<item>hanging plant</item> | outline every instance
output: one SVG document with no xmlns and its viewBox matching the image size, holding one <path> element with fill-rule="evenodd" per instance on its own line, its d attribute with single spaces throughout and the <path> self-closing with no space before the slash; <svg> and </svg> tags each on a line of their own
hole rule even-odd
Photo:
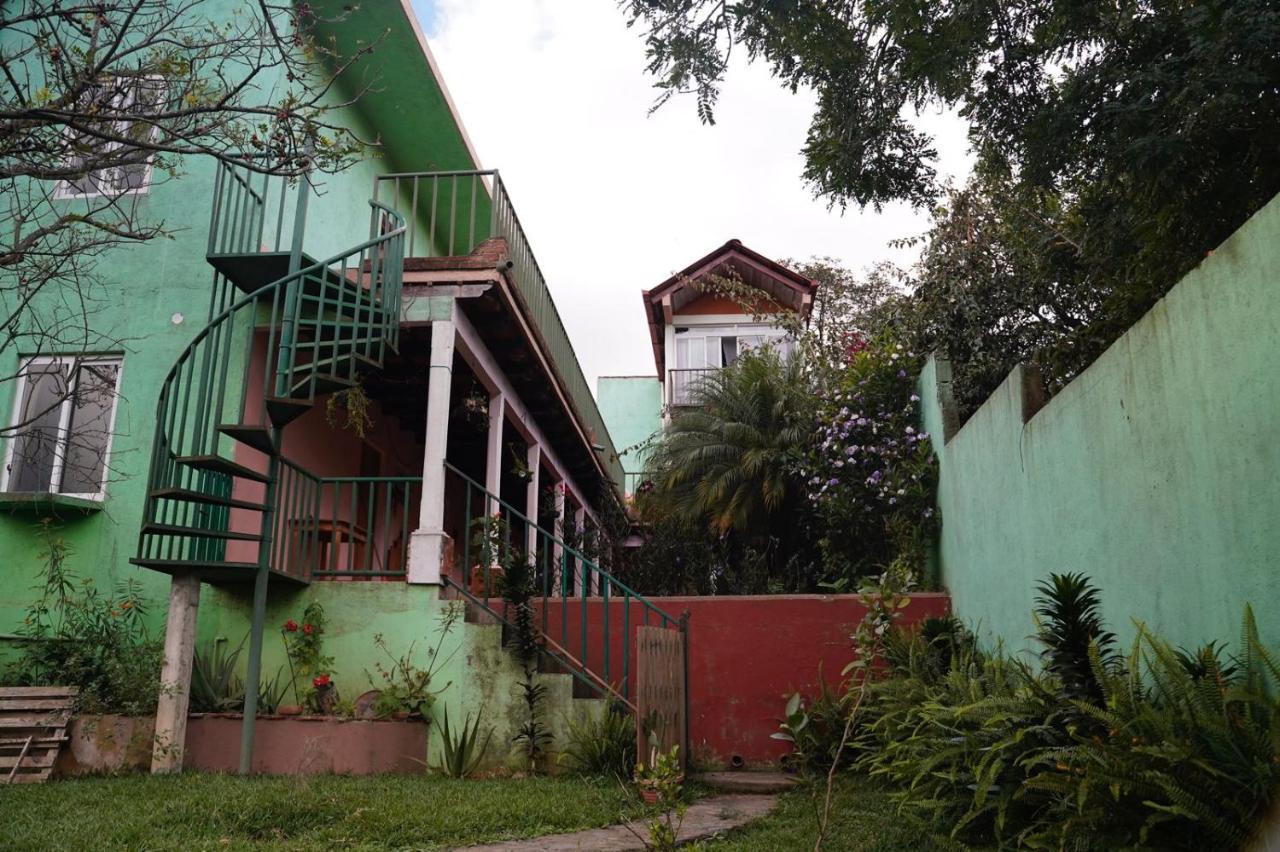
<svg viewBox="0 0 1280 852">
<path fill-rule="evenodd" d="M 326 401 L 325 418 L 330 428 L 339 428 L 353 432 L 363 440 L 375 424 L 371 416 L 372 401 L 361 384 L 358 378 L 356 383 L 349 388 L 331 394 Z"/>
</svg>

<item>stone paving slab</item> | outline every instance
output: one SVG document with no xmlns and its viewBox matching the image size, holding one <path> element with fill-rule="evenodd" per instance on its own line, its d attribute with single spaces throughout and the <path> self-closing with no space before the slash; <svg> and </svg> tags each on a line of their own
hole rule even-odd
<svg viewBox="0 0 1280 852">
<path fill-rule="evenodd" d="M 752 793 L 761 794 L 785 792 L 798 784 L 797 776 L 778 772 L 738 770 L 701 773 L 693 776 L 693 780 L 701 783 L 720 793 Z"/>
<path fill-rule="evenodd" d="M 689 806 L 679 836 L 679 843 L 689 843 L 740 827 L 768 813 L 777 803 L 777 795 L 720 795 L 700 800 Z M 644 843 L 622 824 L 598 829 L 466 848 L 470 852 L 613 852 L 628 852 L 645 849 Z M 647 824 L 643 820 L 629 823 L 642 837 L 647 837 Z"/>
</svg>

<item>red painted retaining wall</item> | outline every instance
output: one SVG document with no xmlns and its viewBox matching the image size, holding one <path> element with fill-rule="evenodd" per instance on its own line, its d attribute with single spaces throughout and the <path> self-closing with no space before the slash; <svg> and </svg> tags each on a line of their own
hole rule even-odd
<svg viewBox="0 0 1280 852">
<path fill-rule="evenodd" d="M 777 596 L 671 597 L 649 599 L 653 604 L 674 617 L 689 611 L 690 738 L 695 760 L 727 763 L 736 755 L 749 765 L 775 764 L 788 750 L 786 744 L 769 738 L 778 726 L 787 697 L 795 691 L 811 694 L 817 691 L 819 674 L 834 687 L 839 684 L 843 670 L 853 657 L 851 636 L 867 610 L 855 595 L 789 595 Z M 634 658 L 624 653 L 623 630 L 626 626 L 633 655 L 636 629 L 646 622 L 639 605 L 609 602 L 609 680 L 621 683 L 624 670 L 634 692 Z M 582 657 L 582 602 L 549 605 L 545 613 L 547 633 L 575 656 Z M 596 671 L 603 671 L 602 639 L 606 607 L 600 599 L 586 601 L 587 650 L 587 663 Z M 950 612 L 950 598 L 944 593 L 918 593 L 904 612 L 904 624 Z M 649 623 L 658 626 L 661 620 L 650 614 Z"/>
<path fill-rule="evenodd" d="M 372 721 L 318 717 L 259 717 L 257 721 L 252 772 L 268 774 L 342 774 L 417 773 L 424 772 L 427 755 L 427 727 L 420 722 L 404 721 Z M 239 765 L 239 748 L 242 718 L 233 714 L 192 715 L 188 720 L 184 765 L 186 769 L 210 772 L 235 772 Z"/>
</svg>

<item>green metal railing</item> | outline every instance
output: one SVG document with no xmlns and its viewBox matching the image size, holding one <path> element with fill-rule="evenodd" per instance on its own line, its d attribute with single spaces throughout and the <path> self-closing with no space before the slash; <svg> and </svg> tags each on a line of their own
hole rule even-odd
<svg viewBox="0 0 1280 852">
<path fill-rule="evenodd" d="M 231 256 L 256 253 L 289 251 L 292 243 L 293 213 L 299 189 L 307 185 L 305 179 L 286 177 L 257 172 L 247 163 L 220 163 L 215 176 L 210 227 L 206 253 L 208 257 Z M 247 157 L 248 161 L 266 159 L 265 155 Z"/>
<path fill-rule="evenodd" d="M 498 170 L 455 171 L 387 174 L 375 179 L 373 198 L 377 201 L 380 191 L 391 196 L 399 209 L 405 210 L 410 230 L 409 257 L 465 256 L 490 237 L 502 237 L 507 245 L 514 280 L 528 320 L 542 342 L 589 439 L 604 448 L 599 451 L 607 474 L 620 494 L 623 483 L 622 466 L 541 269 Z M 416 239 L 419 229 L 424 234 L 421 243 Z"/>
<path fill-rule="evenodd" d="M 286 459 L 281 459 L 276 501 L 272 563 L 279 571 L 307 579 L 364 579 L 403 578 L 407 573 L 409 536 L 416 523 L 422 485 L 421 476 L 318 477 Z"/>
<path fill-rule="evenodd" d="M 598 561 L 532 521 L 529 517 L 447 462 L 445 475 L 461 482 L 463 512 L 461 541 L 455 541 L 455 573 L 446 579 L 471 599 L 510 624 L 506 603 L 501 600 L 501 565 L 525 559 L 534 572 L 535 597 L 534 608 L 546 650 L 570 672 L 599 691 L 610 693 L 635 710 L 631 695 L 633 628 L 644 624 L 682 631 L 688 642 L 687 615 L 675 617 L 643 597 L 599 566 Z M 598 603 L 600 612 L 597 630 L 588 611 Z M 571 619 L 569 611 L 576 606 L 577 617 Z"/>
</svg>

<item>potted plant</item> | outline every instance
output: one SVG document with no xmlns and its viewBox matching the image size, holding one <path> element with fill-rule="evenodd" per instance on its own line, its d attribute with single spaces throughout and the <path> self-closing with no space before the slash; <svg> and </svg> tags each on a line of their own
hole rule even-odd
<svg viewBox="0 0 1280 852">
<path fill-rule="evenodd" d="M 679 746 L 675 745 L 668 753 L 660 752 L 656 744 L 651 744 L 648 764 L 637 763 L 634 780 L 641 797 L 646 804 L 670 804 L 680 797 L 682 785 L 685 779 L 679 756 Z"/>
</svg>

